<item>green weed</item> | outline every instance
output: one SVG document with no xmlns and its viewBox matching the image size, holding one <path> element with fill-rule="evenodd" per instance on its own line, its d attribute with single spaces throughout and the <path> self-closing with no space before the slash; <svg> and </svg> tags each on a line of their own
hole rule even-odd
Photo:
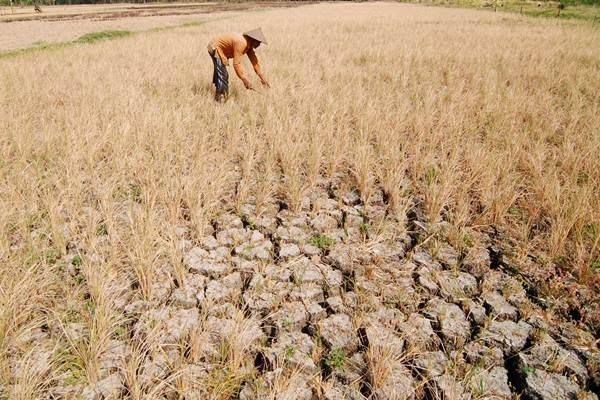
<svg viewBox="0 0 600 400">
<path fill-rule="evenodd" d="M 465 233 L 462 238 L 463 243 L 466 248 L 469 248 L 473 246 L 474 244 L 474 239 L 472 235 L 468 233 Z"/>
<path fill-rule="evenodd" d="M 292 320 L 288 319 L 289 318 L 284 318 L 282 321 L 282 327 L 286 329 L 290 328 L 292 325 Z"/>
<path fill-rule="evenodd" d="M 120 30 L 108 30 L 106 31 L 94 32 L 83 35 L 74 41 L 74 43 L 92 43 L 97 42 L 103 40 L 119 38 L 125 37 L 134 34 L 130 31 Z"/>
<path fill-rule="evenodd" d="M 291 346 L 285 348 L 284 353 L 285 358 L 287 359 L 292 358 L 296 351 L 296 348 Z"/>
<path fill-rule="evenodd" d="M 99 236 L 103 236 L 108 235 L 108 230 L 107 226 L 103 223 L 102 223 L 98 225 L 96 229 L 96 235 Z"/>
<path fill-rule="evenodd" d="M 535 372 L 535 368 L 531 366 L 525 365 L 523 368 L 523 373 L 527 376 L 528 376 L 532 374 Z"/>
<path fill-rule="evenodd" d="M 425 175 L 425 182 L 428 184 L 426 185 L 431 185 L 435 183 L 438 175 L 438 173 L 435 167 L 431 166 L 426 172 Z"/>
<path fill-rule="evenodd" d="M 339 370 L 343 368 L 346 362 L 346 355 L 343 350 L 338 348 L 333 348 L 328 357 L 325 361 L 326 365 L 330 367 L 331 369 L 335 369 Z"/>
<path fill-rule="evenodd" d="M 335 242 L 333 239 L 325 235 L 317 234 L 318 235 L 314 235 L 310 238 L 309 243 L 320 249 L 325 250 L 329 249 Z"/>
<path fill-rule="evenodd" d="M 361 223 L 359 227 L 360 232 L 363 237 L 365 237 L 365 238 L 369 236 L 370 228 L 371 230 L 371 225 L 367 223 Z"/>
<path fill-rule="evenodd" d="M 71 264 L 74 266 L 79 267 L 83 264 L 83 260 L 80 255 L 76 255 L 71 261 Z"/>
</svg>

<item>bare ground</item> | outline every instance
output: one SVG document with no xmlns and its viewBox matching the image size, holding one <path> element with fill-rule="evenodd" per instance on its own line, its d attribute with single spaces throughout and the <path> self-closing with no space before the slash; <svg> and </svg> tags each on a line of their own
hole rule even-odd
<svg viewBox="0 0 600 400">
<path fill-rule="evenodd" d="M 290 3 L 247 2 L 238 4 L 212 3 L 205 3 L 154 5 L 139 5 L 125 4 L 57 6 L 44 7 L 41 14 L 34 13 L 32 7 L 22 8 L 15 7 L 12 13 L 9 7 L 0 7 L 0 51 L 8 51 L 43 43 L 58 43 L 72 40 L 88 33 L 109 30 L 143 31 L 155 28 L 175 26 L 192 22 L 202 22 L 235 15 L 235 11 L 273 7 L 289 6 Z"/>
<path fill-rule="evenodd" d="M 87 386 L 72 378 L 59 379 L 47 394 L 52 398 L 128 398 L 136 387 L 152 397 L 151 387 L 161 387 L 162 398 L 207 398 L 332 400 L 351 399 L 500 399 L 523 398 L 551 400 L 598 399 L 598 355 L 594 336 L 568 320 L 550 322 L 539 298 L 509 272 L 512 264 L 495 232 L 469 231 L 473 241 L 469 249 L 458 250 L 447 243 L 448 223 L 428 224 L 417 201 L 406 222 L 387 214 L 384 194 L 380 190 L 367 205 L 361 202 L 358 193 L 341 189 L 342 178 L 324 182 L 302 201 L 302 209 L 293 213 L 284 202 L 269 204 L 261 213 L 251 204 L 242 205 L 242 214 L 227 213 L 212 221 L 212 230 L 198 239 L 184 225 L 176 229 L 186 268 L 179 277 L 168 265 L 154 272 L 159 277 L 147 301 L 133 297 L 134 281 L 121 281 L 110 300 L 128 319 L 128 335 L 111 339 L 100 361 L 99 381 Z M 83 324 L 74 322 L 34 330 L 27 339 L 39 342 L 37 356 L 31 359 L 31 370 L 42 374 L 52 356 L 52 332 L 63 332 L 76 344 L 89 334 Z M 75 251 L 59 261 L 74 280 L 87 278 Z M 149 338 L 165 345 L 149 348 L 143 338 Z M 186 343 L 185 357 L 179 357 L 180 343 Z M 172 390 L 160 384 L 175 381 Z M 7 386 L 6 394 L 18 388 Z"/>
</svg>

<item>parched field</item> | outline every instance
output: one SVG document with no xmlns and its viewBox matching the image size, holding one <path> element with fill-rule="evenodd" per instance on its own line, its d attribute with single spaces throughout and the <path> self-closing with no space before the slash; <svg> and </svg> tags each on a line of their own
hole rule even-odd
<svg viewBox="0 0 600 400">
<path fill-rule="evenodd" d="M 337 3 L 245 13 L 217 21 L 90 44 L 84 43 L 0 59 L 0 399 L 502 399 L 597 399 L 600 383 L 599 325 L 600 239 L 600 30 L 590 24 L 525 18 L 517 15 L 388 3 Z M 256 51 L 273 88 L 258 93 L 246 91 L 231 70 L 231 99 L 221 106 L 212 101 L 212 66 L 205 44 L 216 33 L 248 30 L 260 25 L 270 42 Z"/>
</svg>

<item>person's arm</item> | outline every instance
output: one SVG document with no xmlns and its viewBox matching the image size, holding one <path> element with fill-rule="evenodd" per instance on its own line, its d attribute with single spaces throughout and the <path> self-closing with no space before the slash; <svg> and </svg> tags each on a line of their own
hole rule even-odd
<svg viewBox="0 0 600 400">
<path fill-rule="evenodd" d="M 228 59 L 220 48 L 217 47 L 216 50 L 217 53 L 222 62 L 225 66 L 229 66 L 229 61 Z"/>
<path fill-rule="evenodd" d="M 246 75 L 242 62 L 243 49 L 238 46 L 234 47 L 233 67 L 237 75 L 247 89 L 252 89 L 252 86 Z"/>
<path fill-rule="evenodd" d="M 250 60 L 255 72 L 259 77 L 261 81 L 262 84 L 268 87 L 270 87 L 270 86 L 263 74 L 261 68 L 259 61 L 254 51 L 254 49 L 250 49 L 247 53 L 248 57 Z"/>
</svg>

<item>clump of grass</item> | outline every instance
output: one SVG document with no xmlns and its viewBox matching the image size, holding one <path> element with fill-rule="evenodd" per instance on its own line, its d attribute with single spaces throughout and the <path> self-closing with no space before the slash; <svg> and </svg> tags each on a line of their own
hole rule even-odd
<svg viewBox="0 0 600 400">
<path fill-rule="evenodd" d="M 38 51 L 44 51 L 53 50 L 65 47 L 67 45 L 64 43 L 54 43 L 36 42 L 29 47 L 20 49 L 5 51 L 0 51 L 0 59 L 14 57 L 27 54 Z"/>
<path fill-rule="evenodd" d="M 371 225 L 367 223 L 361 223 L 359 227 L 360 232 L 361 234 L 364 238 L 368 238 L 371 230 Z"/>
<path fill-rule="evenodd" d="M 180 25 L 180 27 L 197 27 L 202 25 L 206 23 L 205 21 L 191 21 Z"/>
<path fill-rule="evenodd" d="M 525 375 L 528 376 L 535 373 L 535 367 L 527 365 L 523 366 L 522 370 Z"/>
<path fill-rule="evenodd" d="M 287 359 L 289 359 L 293 357 L 297 350 L 296 348 L 292 346 L 289 346 L 285 348 L 284 353 L 284 357 Z"/>
<path fill-rule="evenodd" d="M 124 30 L 105 30 L 107 31 L 94 32 L 82 35 L 73 42 L 78 43 L 92 43 L 104 40 L 119 38 L 129 36 L 133 34 L 133 32 Z"/>
<path fill-rule="evenodd" d="M 325 361 L 326 365 L 333 370 L 339 370 L 343 369 L 347 360 L 347 356 L 343 350 L 344 349 L 335 348 L 330 351 L 328 356 Z"/>
<path fill-rule="evenodd" d="M 80 255 L 76 255 L 71 261 L 71 264 L 76 267 L 80 267 L 83 263 L 83 260 Z"/>
<path fill-rule="evenodd" d="M 330 248 L 335 242 L 333 239 L 325 235 L 319 234 L 315 234 L 317 235 L 313 235 L 309 240 L 309 243 L 322 250 L 326 250 Z"/>
</svg>

